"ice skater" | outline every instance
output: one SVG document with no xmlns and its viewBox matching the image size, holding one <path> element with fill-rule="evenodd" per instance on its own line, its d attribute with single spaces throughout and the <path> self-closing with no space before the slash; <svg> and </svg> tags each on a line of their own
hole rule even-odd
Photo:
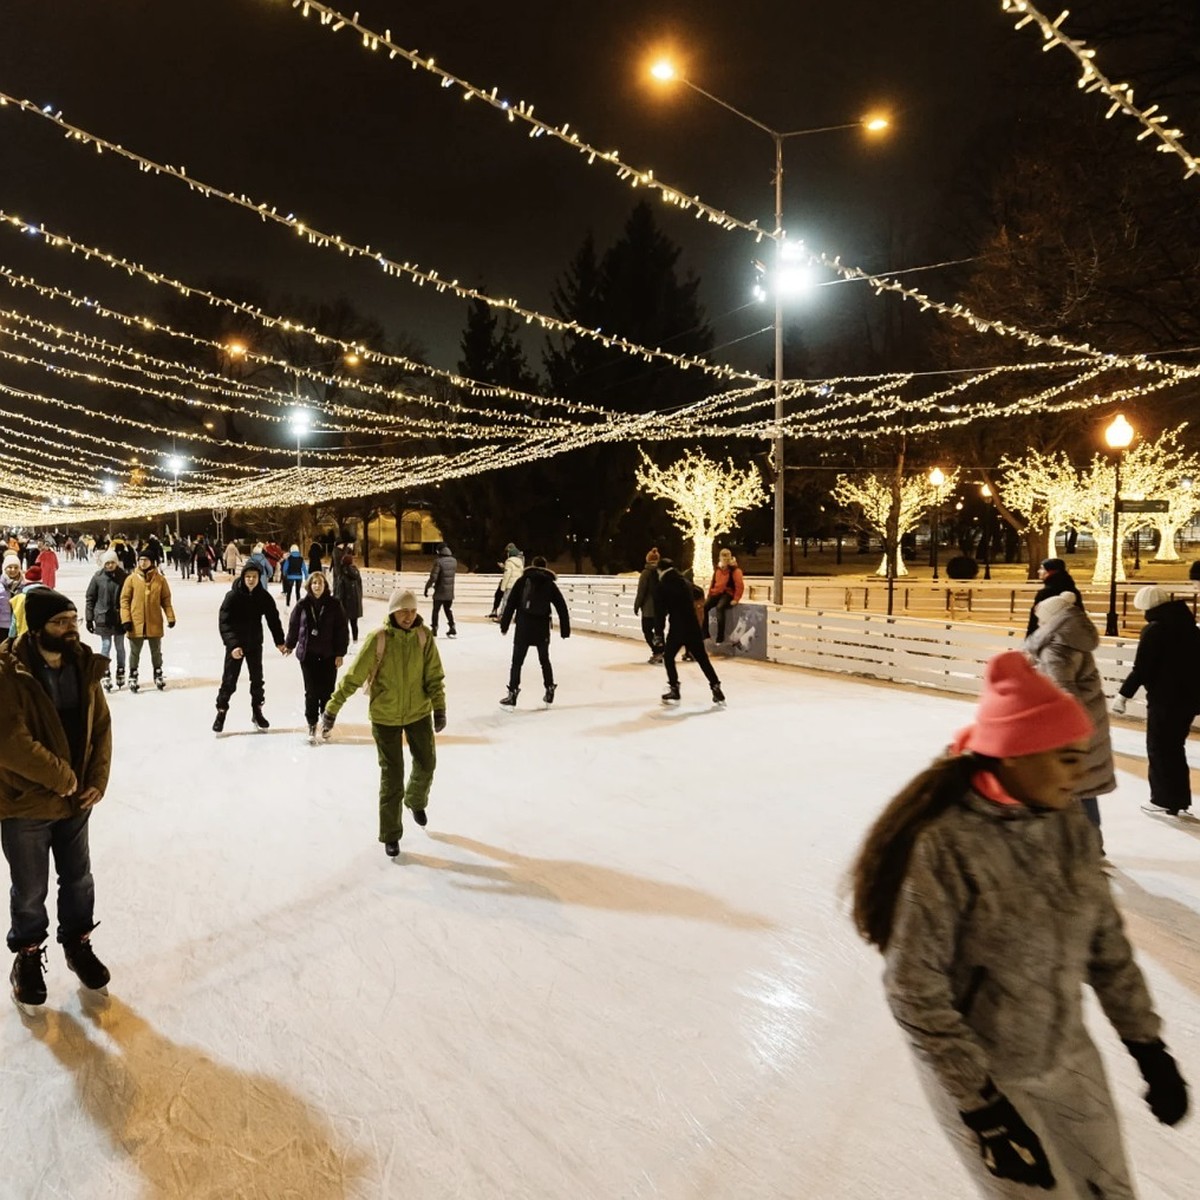
<svg viewBox="0 0 1200 1200">
<path fill-rule="evenodd" d="M 349 623 L 352 642 L 357 643 L 359 636 L 358 624 L 363 615 L 363 583 L 361 573 L 355 564 L 353 554 L 348 551 L 340 558 L 340 566 L 333 582 L 333 594 L 340 601 Z"/>
<path fill-rule="evenodd" d="M 418 614 L 415 594 L 409 589 L 396 589 L 389 598 L 387 623 L 365 642 L 326 705 L 322 721 L 322 738 L 329 739 L 342 706 L 352 694 L 365 685 L 370 698 L 368 711 L 380 769 L 379 836 L 388 857 L 397 857 L 403 832 L 402 810 L 407 805 L 419 826 L 427 825 L 426 812 L 436 765 L 435 734 L 443 731 L 447 722 L 444 673 L 436 642 Z M 412 771 L 406 785 L 403 750 L 405 739 L 413 759 Z"/>
<path fill-rule="evenodd" d="M 1034 670 L 1021 652 L 1009 651 L 990 660 L 973 725 L 960 733 L 952 750 L 906 785 L 868 832 L 853 869 L 854 921 L 861 936 L 886 956 L 885 986 L 891 1010 L 913 1046 L 928 1099 L 982 1197 L 1013 1200 L 1035 1187 L 1069 1199 L 1134 1200 L 1135 1193 L 1100 1055 L 1087 1033 L 1082 1012 L 1082 984 L 1089 983 L 1148 1085 L 1145 1097 L 1157 1120 L 1173 1126 L 1188 1112 L 1187 1087 L 1160 1037 L 1160 1024 L 1101 869 L 1098 834 L 1074 802 L 1094 726 L 1079 702 Z"/>
<path fill-rule="evenodd" d="M 455 580 L 457 568 L 457 562 L 448 546 L 443 544 L 439 549 L 424 589 L 424 594 L 427 598 L 432 587 L 433 591 L 433 606 L 431 622 L 431 632 L 436 638 L 438 631 L 439 612 L 444 609 L 448 626 L 447 637 L 456 638 L 456 629 L 452 609 L 455 593 Z"/>
<path fill-rule="evenodd" d="M 174 628 L 176 622 L 169 583 L 157 568 L 148 549 L 139 552 L 136 570 L 129 574 L 122 587 L 120 602 L 122 629 L 129 641 L 129 681 L 131 693 L 139 692 L 139 664 L 144 643 L 149 643 L 155 687 L 161 691 L 165 687 L 161 643 L 164 635 L 163 618 L 165 613 L 167 628 Z"/>
<path fill-rule="evenodd" d="M 101 682 L 107 663 L 79 640 L 76 606 L 67 596 L 44 587 L 27 594 L 25 613 L 29 631 L 0 650 L 0 835 L 11 878 L 9 948 L 15 955 L 11 978 L 14 999 L 26 1013 L 36 1013 L 47 999 L 43 944 L 50 930 L 46 905 L 52 853 L 57 877 L 57 941 L 62 945 L 67 964 L 87 989 L 97 990 L 106 987 L 111 975 L 92 949 L 89 937 L 96 926 L 88 834 L 91 809 L 103 798 L 108 781 L 112 747 L 110 716 Z"/>
<path fill-rule="evenodd" d="M 323 571 L 309 573 L 306 583 L 306 593 L 292 610 L 286 644 L 300 662 L 305 692 L 305 715 L 310 741 L 315 744 L 318 720 L 335 688 L 337 671 L 342 665 L 349 646 L 349 625 L 340 601 L 333 597 Z"/>
<path fill-rule="evenodd" d="M 1168 592 L 1156 586 L 1146 586 L 1135 593 L 1134 606 L 1145 612 L 1146 624 L 1140 636 L 1132 670 L 1123 683 L 1113 704 L 1113 712 L 1124 714 L 1127 700 L 1144 687 L 1147 695 L 1146 739 L 1150 801 L 1149 812 L 1176 816 L 1191 809 L 1190 769 L 1185 751 L 1191 724 L 1200 708 L 1200 632 L 1187 602 L 1172 599 Z"/>
<path fill-rule="evenodd" d="M 293 592 L 299 603 L 303 584 L 308 575 L 308 565 L 297 544 L 292 544 L 289 553 L 280 565 L 285 599 L 285 607 L 291 607 Z"/>
<path fill-rule="evenodd" d="M 663 656 L 668 680 L 668 690 L 662 697 L 663 703 L 676 703 L 681 699 L 680 684 L 675 659 L 680 649 L 687 651 L 698 664 L 710 685 L 714 703 L 723 704 L 725 700 L 720 681 L 703 645 L 703 633 L 698 620 L 695 604 L 701 591 L 680 573 L 669 558 L 662 558 L 657 569 L 659 580 L 656 602 L 668 624 Z"/>
<path fill-rule="evenodd" d="M 650 664 L 661 664 L 663 659 L 665 618 L 655 601 L 658 585 L 658 566 L 661 556 L 656 546 L 646 554 L 644 569 L 640 574 L 633 607 L 634 615 L 640 617 L 643 636 L 651 652 Z"/>
<path fill-rule="evenodd" d="M 261 570 L 255 561 L 248 559 L 238 580 L 233 583 L 221 604 L 218 621 L 219 630 L 225 647 L 223 674 L 216 701 L 217 714 L 212 727 L 217 734 L 223 731 L 231 697 L 236 689 L 243 661 L 248 668 L 253 725 L 262 732 L 271 727 L 263 712 L 265 693 L 263 674 L 263 624 L 264 620 L 277 650 L 285 657 L 289 652 L 275 600 L 261 580 Z"/>
<path fill-rule="evenodd" d="M 551 609 L 557 612 L 561 637 L 566 640 L 570 635 L 569 613 L 553 572 L 547 569 L 545 558 L 537 556 L 530 567 L 526 568 L 510 590 L 500 618 L 500 632 L 504 636 L 515 617 L 514 641 L 507 694 L 499 703 L 506 707 L 515 707 L 520 689 L 522 667 L 529 648 L 536 648 L 542 672 L 544 689 L 543 700 L 548 705 L 554 702 L 556 687 L 549 651 L 552 624 Z"/>
<path fill-rule="evenodd" d="M 109 660 L 114 643 L 116 650 L 116 687 L 119 691 L 125 685 L 126 653 L 125 635 L 122 629 L 120 598 L 126 577 L 115 552 L 109 549 L 102 556 L 100 568 L 89 582 L 86 594 L 85 616 L 87 633 L 101 638 L 101 655 L 106 661 L 106 669 L 103 681 L 104 690 L 109 691 L 114 687 Z"/>
</svg>

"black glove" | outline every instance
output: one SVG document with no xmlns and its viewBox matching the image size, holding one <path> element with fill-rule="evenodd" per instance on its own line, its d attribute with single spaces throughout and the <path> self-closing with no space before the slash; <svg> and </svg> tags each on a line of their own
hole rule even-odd
<svg viewBox="0 0 1200 1200">
<path fill-rule="evenodd" d="M 990 1173 L 996 1177 L 1047 1190 L 1056 1185 L 1048 1160 L 1039 1138 L 1005 1097 L 989 1082 L 980 1094 L 986 1107 L 959 1114 L 964 1124 L 976 1134 L 984 1163 Z"/>
<path fill-rule="evenodd" d="M 88 633 L 94 635 L 96 632 L 96 628 L 94 622 L 90 620 L 86 622 L 86 629 Z"/>
<path fill-rule="evenodd" d="M 1174 1127 L 1187 1114 L 1189 1105 L 1187 1086 L 1180 1073 L 1176 1062 L 1160 1039 L 1148 1042 L 1123 1041 L 1126 1047 L 1134 1058 L 1142 1075 L 1148 1086 L 1144 1098 L 1153 1114 L 1161 1123 Z"/>
<path fill-rule="evenodd" d="M 177 623 L 173 620 L 168 622 L 167 626 L 169 629 L 173 629 Z"/>
<path fill-rule="evenodd" d="M 566 639 L 570 637 L 570 628 L 561 628 L 561 635 L 562 639 Z"/>
<path fill-rule="evenodd" d="M 429 589 L 427 585 L 424 590 L 423 595 L 426 599 L 427 598 L 429 594 Z"/>
<path fill-rule="evenodd" d="M 444 710 L 438 710 L 433 713 L 433 723 L 435 732 L 439 733 L 445 730 L 446 724 L 446 714 Z"/>
<path fill-rule="evenodd" d="M 133 622 L 124 622 L 121 626 L 122 633 L 129 634 L 132 632 L 133 626 Z"/>
</svg>

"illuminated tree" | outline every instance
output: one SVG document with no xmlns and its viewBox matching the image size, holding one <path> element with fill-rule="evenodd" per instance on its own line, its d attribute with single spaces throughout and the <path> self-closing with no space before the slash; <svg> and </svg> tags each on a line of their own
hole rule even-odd
<svg viewBox="0 0 1200 1200">
<path fill-rule="evenodd" d="M 756 469 L 741 471 L 731 461 L 715 463 L 700 451 L 689 451 L 665 467 L 659 467 L 640 450 L 641 462 L 636 471 L 636 485 L 650 495 L 670 502 L 669 515 L 693 545 L 692 569 L 694 582 L 706 590 L 713 572 L 713 546 L 716 538 L 731 531 L 740 514 L 767 500 Z"/>
<path fill-rule="evenodd" d="M 1155 561 L 1176 562 L 1180 559 L 1175 547 L 1176 534 L 1192 522 L 1200 510 L 1200 493 L 1195 486 L 1200 474 L 1200 458 L 1179 445 L 1179 437 L 1186 425 L 1164 433 L 1156 442 L 1139 444 L 1130 453 L 1130 458 L 1146 454 L 1157 462 L 1151 468 L 1155 482 L 1147 497 L 1167 501 L 1169 506 L 1166 513 L 1147 514 L 1147 523 L 1158 531 L 1159 541 Z"/>
<path fill-rule="evenodd" d="M 1076 469 L 1064 452 L 1051 456 L 1031 449 L 1023 458 L 1015 459 L 1006 456 L 999 464 L 1002 475 L 997 485 L 1002 502 L 1009 511 L 1023 517 L 1031 529 L 1046 532 L 1048 553 L 1054 555 L 1058 532 L 1070 524 L 1076 498 L 1081 486 Z"/>
<path fill-rule="evenodd" d="M 842 507 L 860 512 L 862 523 L 886 538 L 893 500 L 894 480 L 890 475 L 869 474 L 862 477 L 839 476 L 832 491 L 835 499 Z M 908 476 L 900 481 L 899 516 L 896 533 L 897 541 L 917 526 L 925 512 L 956 486 L 959 472 L 955 470 L 946 475 L 942 484 L 936 488 L 925 473 Z M 896 576 L 907 575 L 908 571 L 897 548 L 896 557 Z M 876 574 L 887 575 L 887 554 Z"/>
</svg>

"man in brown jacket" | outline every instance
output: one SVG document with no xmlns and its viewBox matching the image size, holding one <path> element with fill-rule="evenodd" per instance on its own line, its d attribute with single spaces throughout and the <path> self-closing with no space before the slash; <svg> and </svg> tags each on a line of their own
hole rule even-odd
<svg viewBox="0 0 1200 1200">
<path fill-rule="evenodd" d="M 87 988 L 102 989 L 111 977 L 90 946 L 89 936 L 93 928 L 94 885 L 90 867 L 88 824 L 91 808 L 102 799 L 108 780 L 111 757 L 111 721 L 102 685 L 108 661 L 80 642 L 77 611 L 70 598 L 45 587 L 29 593 L 26 609 L 28 632 L 0 649 L 0 828 L 0 841 L 11 872 L 9 947 L 16 955 L 11 977 L 14 998 L 24 1011 L 33 1012 L 46 1001 L 43 943 L 50 928 L 46 909 L 51 851 L 58 876 L 58 941 L 62 944 L 67 963 Z"/>
<path fill-rule="evenodd" d="M 165 614 L 167 628 L 174 628 L 175 620 L 169 584 L 158 569 L 144 547 L 137 561 L 137 569 L 128 576 L 122 588 L 120 599 L 122 630 L 129 640 L 129 681 L 131 693 L 139 692 L 138 673 L 143 643 L 149 642 L 155 686 L 160 692 L 165 686 L 162 665 L 161 641 L 164 633 L 163 620 Z"/>
</svg>

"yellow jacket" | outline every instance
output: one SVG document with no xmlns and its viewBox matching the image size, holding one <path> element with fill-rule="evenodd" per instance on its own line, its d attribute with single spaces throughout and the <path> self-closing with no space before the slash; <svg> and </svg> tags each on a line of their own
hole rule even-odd
<svg viewBox="0 0 1200 1200">
<path fill-rule="evenodd" d="M 128 576 L 123 586 L 120 599 L 121 624 L 133 624 L 128 636 L 135 638 L 158 638 L 164 635 L 163 613 L 172 625 L 175 621 L 169 584 L 157 569 L 152 569 L 147 575 L 139 568 Z"/>
</svg>

